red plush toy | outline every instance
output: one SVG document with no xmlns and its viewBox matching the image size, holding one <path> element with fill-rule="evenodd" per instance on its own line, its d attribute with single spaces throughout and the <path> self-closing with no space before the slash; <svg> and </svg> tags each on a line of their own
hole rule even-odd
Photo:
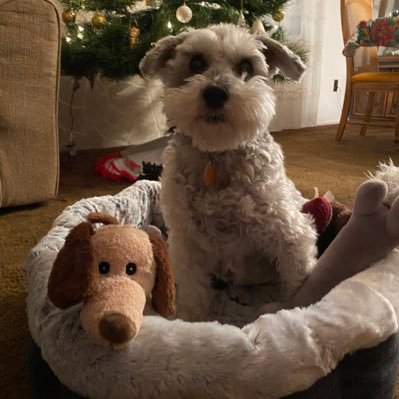
<svg viewBox="0 0 399 399">
<path fill-rule="evenodd" d="M 313 199 L 308 201 L 303 205 L 302 212 L 310 214 L 314 217 L 317 231 L 319 234 L 323 232 L 331 222 L 333 212 L 332 205 L 330 201 L 326 195 L 320 197 L 317 187 L 315 187 L 315 193 Z"/>
<path fill-rule="evenodd" d="M 347 206 L 336 201 L 331 193 L 328 192 L 321 197 L 317 188 L 315 188 L 315 197 L 304 204 L 302 210 L 305 213 L 311 214 L 314 218 L 318 236 L 317 244 L 319 257 L 323 253 L 349 219 L 352 212 Z"/>
</svg>

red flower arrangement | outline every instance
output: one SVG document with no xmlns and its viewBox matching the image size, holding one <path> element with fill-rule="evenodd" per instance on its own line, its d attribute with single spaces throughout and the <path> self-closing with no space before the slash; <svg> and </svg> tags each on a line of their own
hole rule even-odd
<svg viewBox="0 0 399 399">
<path fill-rule="evenodd" d="M 375 45 L 380 46 L 390 46 L 395 39 L 394 31 L 397 29 L 397 25 L 392 23 L 391 22 L 391 18 L 382 18 L 374 21 L 371 27 L 371 37 Z"/>
</svg>

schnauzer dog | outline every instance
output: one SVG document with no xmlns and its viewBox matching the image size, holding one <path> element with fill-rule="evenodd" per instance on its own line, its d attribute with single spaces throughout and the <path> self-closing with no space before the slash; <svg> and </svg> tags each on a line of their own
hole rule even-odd
<svg viewBox="0 0 399 399">
<path fill-rule="evenodd" d="M 203 29 L 189 31 L 162 39 L 144 57 L 140 65 L 143 76 L 159 77 L 165 85 L 165 111 L 169 124 L 177 129 L 163 155 L 164 169 L 162 179 L 161 203 L 169 234 L 170 251 L 177 285 L 178 315 L 187 320 L 204 320 L 208 315 L 216 290 L 212 288 L 212 281 L 222 281 L 230 298 L 255 308 L 266 302 L 289 299 L 311 272 L 316 262 L 316 234 L 312 219 L 300 211 L 305 200 L 286 175 L 282 150 L 269 133 L 268 126 L 275 113 L 275 98 L 271 82 L 277 70 L 293 81 L 300 79 L 306 67 L 297 55 L 265 34 L 253 35 L 238 27 L 222 24 Z"/>
</svg>

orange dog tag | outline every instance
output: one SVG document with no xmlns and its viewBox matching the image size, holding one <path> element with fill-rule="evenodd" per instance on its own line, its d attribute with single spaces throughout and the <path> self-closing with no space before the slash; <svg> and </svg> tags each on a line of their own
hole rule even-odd
<svg viewBox="0 0 399 399">
<path fill-rule="evenodd" d="M 209 162 L 206 167 L 204 173 L 204 177 L 203 175 L 204 182 L 207 187 L 211 187 L 215 185 L 217 176 L 217 168 L 215 164 L 211 162 Z"/>
</svg>

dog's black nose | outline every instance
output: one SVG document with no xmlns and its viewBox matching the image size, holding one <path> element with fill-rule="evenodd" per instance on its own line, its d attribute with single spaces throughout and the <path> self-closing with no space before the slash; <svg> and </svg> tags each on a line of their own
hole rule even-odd
<svg viewBox="0 0 399 399">
<path fill-rule="evenodd" d="M 222 108 L 229 97 L 228 93 L 226 90 L 216 86 L 209 86 L 207 87 L 206 87 L 203 93 L 203 97 L 205 102 L 208 107 L 214 109 L 218 109 Z"/>
</svg>

